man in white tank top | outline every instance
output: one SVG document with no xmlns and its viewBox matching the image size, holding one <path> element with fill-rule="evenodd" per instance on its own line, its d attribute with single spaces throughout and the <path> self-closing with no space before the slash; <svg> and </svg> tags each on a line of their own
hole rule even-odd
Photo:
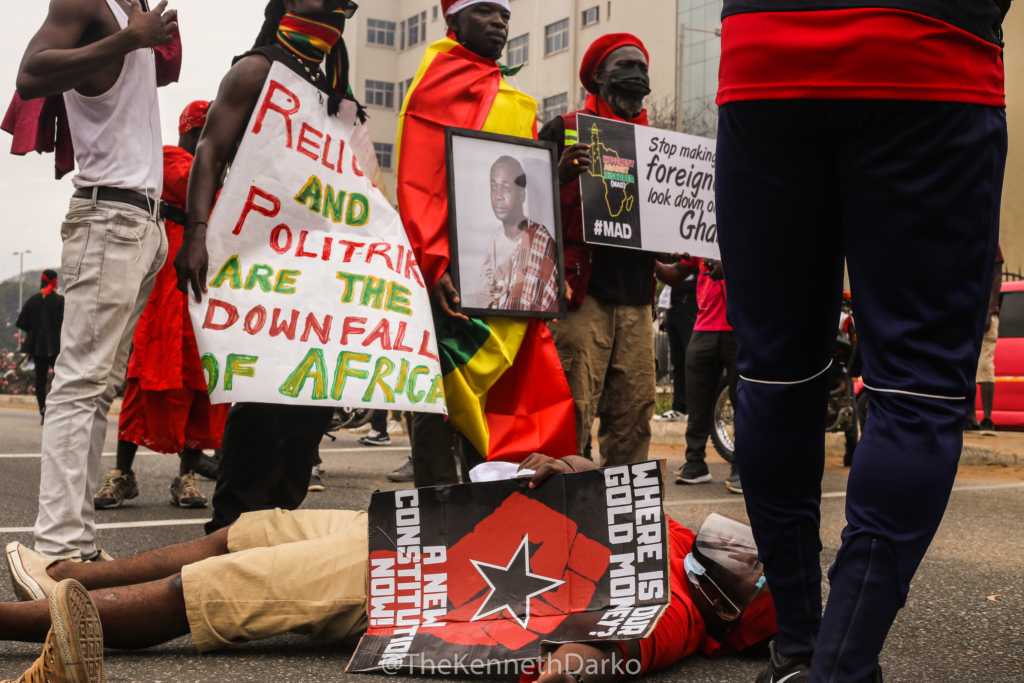
<svg viewBox="0 0 1024 683">
<path fill-rule="evenodd" d="M 16 87 L 24 100 L 64 94 L 79 173 L 72 181 L 76 189 L 62 229 L 62 268 L 66 284 L 66 312 L 52 392 L 49 396 L 43 436 L 39 513 L 35 529 L 36 550 L 49 558 L 91 560 L 109 558 L 96 547 L 93 498 L 98 489 L 109 407 L 124 378 L 132 334 L 167 252 L 160 207 L 163 162 L 154 47 L 170 41 L 177 15 L 165 11 L 166 0 L 150 11 L 137 0 L 51 0 L 47 19 L 29 44 L 19 70 Z"/>
</svg>

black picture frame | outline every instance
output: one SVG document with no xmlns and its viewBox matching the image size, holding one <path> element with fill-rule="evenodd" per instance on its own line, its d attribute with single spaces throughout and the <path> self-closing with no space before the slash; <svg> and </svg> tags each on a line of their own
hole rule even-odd
<svg viewBox="0 0 1024 683">
<path fill-rule="evenodd" d="M 564 250 L 564 239 L 561 221 L 560 188 L 558 169 L 557 147 L 555 143 L 490 133 L 469 129 L 446 127 L 446 160 L 448 192 L 450 274 L 456 291 L 460 293 L 460 299 L 466 300 L 463 289 L 464 284 L 461 267 L 467 260 L 460 251 L 460 245 L 468 242 L 465 236 L 460 240 L 459 216 L 460 196 L 466 201 L 466 185 L 479 184 L 479 177 L 466 177 L 467 170 L 459 168 L 455 158 L 455 138 L 466 138 L 478 141 L 484 149 L 487 143 L 504 146 L 511 145 L 532 150 L 543 150 L 547 152 L 546 158 L 550 164 L 550 178 L 544 172 L 544 181 L 550 184 L 552 204 L 550 217 L 552 225 L 546 227 L 553 231 L 552 237 L 556 244 L 555 266 L 557 270 L 558 290 L 557 297 L 550 310 L 518 310 L 471 306 L 462 304 L 458 306 L 459 312 L 472 317 L 493 317 L 534 318 L 549 320 L 565 318 L 568 312 L 567 307 Z M 496 160 L 508 152 L 498 152 L 497 147 L 489 158 Z M 533 174 L 527 173 L 529 179 L 528 188 L 536 182 Z M 463 230 L 475 229 L 464 225 Z M 498 221 L 492 215 L 489 220 Z M 464 188 L 460 195 L 460 184 Z"/>
</svg>

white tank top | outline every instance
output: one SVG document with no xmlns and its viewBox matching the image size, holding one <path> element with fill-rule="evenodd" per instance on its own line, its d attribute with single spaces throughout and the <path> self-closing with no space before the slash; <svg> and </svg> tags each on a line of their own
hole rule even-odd
<svg viewBox="0 0 1024 683">
<path fill-rule="evenodd" d="M 106 187 L 137 191 L 159 200 L 163 185 L 163 155 L 157 86 L 155 52 L 151 49 L 141 49 L 126 55 L 121 73 L 116 83 L 108 92 L 96 97 L 86 97 L 74 90 L 63 93 L 79 172 L 72 180 L 75 188 Z M 128 17 L 115 0 L 106 0 L 121 28 L 128 27 Z"/>
</svg>

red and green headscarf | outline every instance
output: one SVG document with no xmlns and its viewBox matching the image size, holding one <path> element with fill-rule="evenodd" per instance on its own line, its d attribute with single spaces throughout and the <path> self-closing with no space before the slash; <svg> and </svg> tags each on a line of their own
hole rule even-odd
<svg viewBox="0 0 1024 683">
<path fill-rule="evenodd" d="M 279 24 L 277 36 L 283 47 L 302 59 L 318 63 L 327 57 L 327 75 L 332 93 L 340 98 L 352 94 L 348 78 L 348 56 L 342 36 L 346 19 L 346 12 L 342 10 L 327 12 L 291 13 L 285 15 Z"/>
</svg>

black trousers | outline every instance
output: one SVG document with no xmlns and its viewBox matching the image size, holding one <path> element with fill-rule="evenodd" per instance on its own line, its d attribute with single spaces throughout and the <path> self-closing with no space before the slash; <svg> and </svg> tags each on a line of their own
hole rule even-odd
<svg viewBox="0 0 1024 683">
<path fill-rule="evenodd" d="M 45 407 L 49 372 L 56 362 L 57 356 L 33 356 L 35 367 L 35 391 L 38 405 L 41 413 L 45 411 Z"/>
<path fill-rule="evenodd" d="M 415 487 L 420 488 L 433 486 L 454 485 L 459 483 L 459 470 L 461 465 L 463 481 L 469 481 L 468 471 L 485 460 L 465 437 L 457 432 L 451 422 L 442 415 L 429 413 L 413 413 L 411 443 Z"/>
<path fill-rule="evenodd" d="M 668 312 L 666 318 L 671 360 L 673 367 L 673 375 L 674 389 L 672 409 L 681 413 L 688 414 L 688 401 L 686 393 L 686 362 L 687 350 L 692 336 L 697 314 L 696 310 L 672 307 Z"/>
<path fill-rule="evenodd" d="M 216 488 L 213 499 L 214 517 L 205 527 L 207 535 L 233 524 L 243 513 L 278 508 L 295 511 L 302 503 L 308 492 L 311 469 L 317 461 L 320 443 L 333 415 L 333 409 L 327 408 L 251 403 L 240 403 L 231 407 L 226 423 Z"/>
<path fill-rule="evenodd" d="M 787 657 L 813 656 L 809 682 L 860 683 L 873 679 L 882 646 L 946 509 L 963 446 L 964 403 L 976 393 L 975 379 L 994 271 L 1007 143 L 1006 111 L 967 103 L 839 99 L 732 102 L 720 107 L 716 185 L 718 228 L 727 281 L 729 318 L 736 331 L 741 377 L 735 426 L 746 508 L 777 611 L 779 653 Z M 830 591 L 824 615 L 821 610 L 820 507 L 825 451 L 821 430 L 826 410 L 844 275 L 844 256 L 853 291 L 864 382 L 870 393 L 870 413 L 849 474 L 841 548 L 829 573 Z"/>
<path fill-rule="evenodd" d="M 371 418 L 370 425 L 371 423 L 371 429 L 380 433 L 387 434 L 389 411 L 387 410 L 375 410 Z"/>
<path fill-rule="evenodd" d="M 706 457 L 706 445 L 713 426 L 714 410 L 718 395 L 718 387 L 724 371 L 728 375 L 730 390 L 730 397 L 735 407 L 737 401 L 736 390 L 739 377 L 736 366 L 736 344 L 733 332 L 694 331 L 687 350 L 686 361 L 686 385 L 689 416 L 686 432 L 687 449 L 686 454 L 687 461 L 704 461 Z"/>
</svg>

